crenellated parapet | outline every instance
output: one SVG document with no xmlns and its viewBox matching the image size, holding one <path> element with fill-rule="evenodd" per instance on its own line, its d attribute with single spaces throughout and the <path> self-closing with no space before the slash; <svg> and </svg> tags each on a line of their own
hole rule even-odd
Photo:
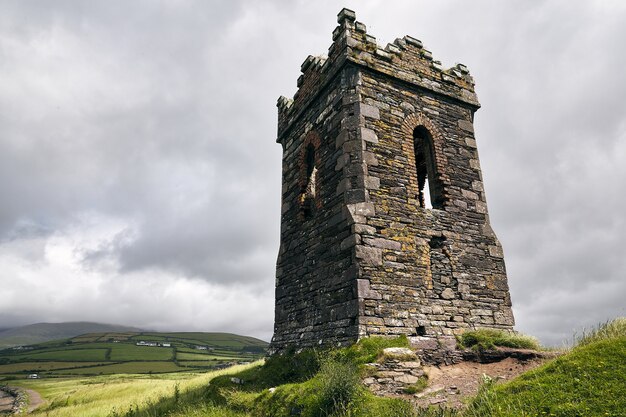
<svg viewBox="0 0 626 417">
<path fill-rule="evenodd" d="M 379 73 L 411 84 L 417 87 L 460 101 L 478 109 L 480 105 L 474 89 L 474 81 L 465 65 L 458 63 L 450 68 L 444 68 L 440 61 L 434 59 L 432 53 L 424 47 L 421 41 L 408 35 L 384 46 L 378 44 L 375 37 L 367 33 L 366 25 L 356 20 L 355 11 L 343 8 L 338 15 L 338 25 L 333 32 L 331 45 L 327 57 L 309 55 L 301 65 L 301 74 L 297 82 L 298 89 L 291 102 L 281 96 L 277 105 L 279 109 L 278 143 L 284 133 L 307 105 L 326 85 L 343 65 L 352 64 L 368 68 Z"/>
</svg>

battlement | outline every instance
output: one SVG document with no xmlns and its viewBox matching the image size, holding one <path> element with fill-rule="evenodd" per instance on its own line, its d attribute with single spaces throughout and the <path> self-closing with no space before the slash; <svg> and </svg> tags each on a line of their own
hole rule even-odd
<svg viewBox="0 0 626 417">
<path fill-rule="evenodd" d="M 301 74 L 297 82 L 298 89 L 292 100 L 281 96 L 277 104 L 279 111 L 278 142 L 310 100 L 314 98 L 326 85 L 343 65 L 348 64 L 357 65 L 411 84 L 415 86 L 467 104 L 477 110 L 480 106 L 474 88 L 474 81 L 465 65 L 458 63 L 450 68 L 444 68 L 440 61 L 434 59 L 431 52 L 423 47 L 423 42 L 408 35 L 384 46 L 378 45 L 375 37 L 367 33 L 366 25 L 356 20 L 356 15 L 354 11 L 344 8 L 338 14 L 338 25 L 333 32 L 331 45 L 327 57 L 309 55 L 301 65 Z"/>
</svg>

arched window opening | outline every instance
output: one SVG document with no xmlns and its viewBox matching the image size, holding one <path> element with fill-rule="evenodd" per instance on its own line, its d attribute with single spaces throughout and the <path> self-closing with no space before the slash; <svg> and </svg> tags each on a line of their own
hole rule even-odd
<svg viewBox="0 0 626 417">
<path fill-rule="evenodd" d="M 428 208 L 442 209 L 445 202 L 442 183 L 438 176 L 435 160 L 433 146 L 432 138 L 426 127 L 419 126 L 414 129 L 413 136 L 418 188 L 418 194 L 417 198 L 421 208 Z"/>
<path fill-rule="evenodd" d="M 314 144 L 309 144 L 306 149 L 304 161 L 306 169 L 305 173 L 306 176 L 302 192 L 300 197 L 302 210 L 305 218 L 309 218 L 313 215 L 314 203 L 317 191 L 316 186 L 317 169 L 315 166 L 316 150 Z"/>
</svg>

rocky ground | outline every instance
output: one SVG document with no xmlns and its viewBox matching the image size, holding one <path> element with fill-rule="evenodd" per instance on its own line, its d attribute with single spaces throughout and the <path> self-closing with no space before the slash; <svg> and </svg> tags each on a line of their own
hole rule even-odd
<svg viewBox="0 0 626 417">
<path fill-rule="evenodd" d="M 0 415 L 6 415 L 13 414 L 20 410 L 23 412 L 25 411 L 29 413 L 33 411 L 45 402 L 44 401 L 40 394 L 35 390 L 3 386 L 0 390 Z"/>
<path fill-rule="evenodd" d="M 0 414 L 7 414 L 12 412 L 13 403 L 14 401 L 14 397 L 9 394 L 4 392 L 5 391 L 0 391 Z"/>
<path fill-rule="evenodd" d="M 528 360 L 521 360 L 509 357 L 498 362 L 490 363 L 481 363 L 464 361 L 458 364 L 446 366 L 427 366 L 423 368 L 428 378 L 428 385 L 425 390 L 410 397 L 411 401 L 419 407 L 425 407 L 436 404 L 440 404 L 453 408 L 461 408 L 464 404 L 463 400 L 476 394 L 485 376 L 497 381 L 504 381 L 512 379 L 522 373 L 535 368 L 546 361 L 542 357 Z"/>
<path fill-rule="evenodd" d="M 483 380 L 487 378 L 497 381 L 506 381 L 536 367 L 559 354 L 552 352 L 540 352 L 529 350 L 500 348 L 478 354 L 470 350 L 462 351 L 458 350 L 448 357 L 455 357 L 454 363 L 434 365 L 422 362 L 423 358 L 410 349 L 404 348 L 391 348 L 384 351 L 383 359 L 368 365 L 370 371 L 364 381 L 371 391 L 378 395 L 405 398 L 420 408 L 437 405 L 453 408 L 462 408 L 466 399 L 476 394 Z"/>
</svg>

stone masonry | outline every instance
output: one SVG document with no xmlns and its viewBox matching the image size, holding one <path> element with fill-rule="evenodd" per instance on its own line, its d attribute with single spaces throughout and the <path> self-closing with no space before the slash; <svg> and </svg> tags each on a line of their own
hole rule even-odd
<svg viewBox="0 0 626 417">
<path fill-rule="evenodd" d="M 474 112 L 480 107 L 468 69 L 460 63 L 446 70 L 418 40 L 407 35 L 382 48 L 348 8 L 341 11 L 327 58 L 310 56 L 302 64 L 294 99 L 278 98 L 278 140 L 283 150 L 281 236 L 276 275 L 275 327 L 271 347 L 274 352 L 293 347 L 347 344 L 366 336 L 404 334 L 417 340 L 450 336 L 469 328 L 487 327 L 511 330 L 514 324 L 502 248 L 490 225 L 473 126 Z"/>
</svg>

